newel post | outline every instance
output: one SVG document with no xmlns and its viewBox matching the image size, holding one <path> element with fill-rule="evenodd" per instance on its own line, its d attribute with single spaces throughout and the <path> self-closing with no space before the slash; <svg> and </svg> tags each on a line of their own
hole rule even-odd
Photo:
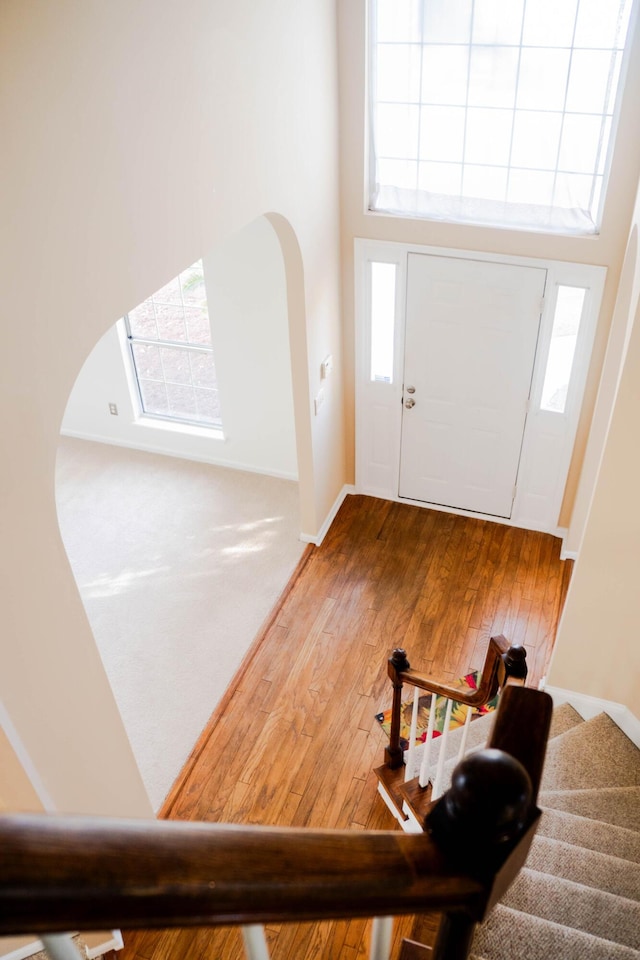
<svg viewBox="0 0 640 960">
<path fill-rule="evenodd" d="M 515 757 L 499 749 L 487 749 L 466 757 L 454 770 L 450 789 L 433 806 L 425 819 L 425 828 L 452 866 L 469 869 L 479 878 L 483 878 L 491 888 L 501 867 L 503 884 L 509 884 L 526 858 L 527 847 L 519 858 L 516 852 L 508 866 L 509 854 L 513 855 L 518 841 L 522 840 L 531 823 L 533 815 L 538 813 L 532 799 L 532 784 L 526 769 Z M 444 911 L 433 953 L 433 960 L 467 960 L 476 925 L 481 916 L 463 911 Z"/>
<path fill-rule="evenodd" d="M 501 691 L 508 683 L 517 686 L 525 686 L 528 670 L 526 660 L 527 654 L 526 649 L 523 645 L 517 644 L 511 645 L 505 636 L 501 634 L 490 638 L 490 644 L 497 653 L 497 675 L 498 687 Z"/>
<path fill-rule="evenodd" d="M 407 658 L 405 649 L 395 648 L 388 662 L 388 673 L 393 685 L 393 695 L 390 740 L 389 744 L 385 749 L 385 761 L 391 769 L 396 769 L 403 764 L 403 751 L 400 745 L 401 701 L 403 682 L 400 676 L 402 672 L 410 669 L 410 664 Z"/>
<path fill-rule="evenodd" d="M 501 686 L 510 681 L 524 686 L 528 672 L 528 667 L 526 661 L 527 652 L 523 645 L 512 645 L 505 654 L 502 655 L 502 661 L 504 668 L 504 680 Z"/>
</svg>

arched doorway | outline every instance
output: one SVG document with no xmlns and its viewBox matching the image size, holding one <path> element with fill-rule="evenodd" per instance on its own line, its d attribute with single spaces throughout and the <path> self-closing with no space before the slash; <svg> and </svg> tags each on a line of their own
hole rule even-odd
<svg viewBox="0 0 640 960">
<path fill-rule="evenodd" d="M 61 533 L 100 653 L 152 803 L 157 810 L 302 553 L 296 468 L 297 450 L 304 449 L 304 413 L 294 416 L 295 381 L 305 380 L 304 312 L 298 316 L 303 331 L 294 348 L 290 344 L 292 286 L 303 292 L 300 275 L 293 283 L 280 238 L 264 216 L 203 256 L 221 401 L 222 429 L 216 437 L 198 429 L 148 421 L 134 408 L 121 331 L 115 326 L 104 335 L 87 359 L 69 398 L 58 457 L 56 492 Z M 289 226 L 288 244 L 296 241 Z"/>
</svg>

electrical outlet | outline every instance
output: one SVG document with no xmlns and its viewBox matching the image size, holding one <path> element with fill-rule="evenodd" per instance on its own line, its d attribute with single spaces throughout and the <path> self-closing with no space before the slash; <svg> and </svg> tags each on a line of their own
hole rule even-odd
<svg viewBox="0 0 640 960">
<path fill-rule="evenodd" d="M 118 414 L 118 409 L 116 403 L 109 403 L 109 411 L 111 415 L 117 416 Z"/>
<path fill-rule="evenodd" d="M 324 360 L 321 365 L 321 378 L 326 379 L 330 376 L 333 371 L 333 357 L 330 353 Z"/>
</svg>

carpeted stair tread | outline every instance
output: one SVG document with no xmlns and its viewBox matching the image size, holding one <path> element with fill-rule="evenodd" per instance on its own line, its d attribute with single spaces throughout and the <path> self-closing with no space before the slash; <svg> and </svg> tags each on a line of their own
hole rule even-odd
<svg viewBox="0 0 640 960">
<path fill-rule="evenodd" d="M 636 831 L 640 830 L 640 787 L 610 787 L 599 789 L 588 789 L 569 791 L 545 791 L 540 793 L 538 801 L 540 807 L 560 810 L 580 816 Z"/>
<path fill-rule="evenodd" d="M 549 740 L 559 736 L 571 729 L 585 722 L 582 716 L 568 703 L 564 703 L 554 709 L 549 734 Z"/>
<path fill-rule="evenodd" d="M 575 709 L 568 704 L 564 704 L 554 711 L 550 732 L 550 739 L 562 737 L 565 733 L 576 729 L 585 722 Z M 489 714 L 472 722 L 467 743 L 467 752 L 471 753 L 484 747 L 491 731 L 494 714 Z M 457 764 L 457 754 L 463 728 L 458 728 L 450 733 L 447 743 L 447 750 L 443 773 L 443 791 L 449 788 L 453 771 Z M 431 753 L 432 761 L 430 765 L 434 776 L 442 738 L 438 738 L 433 744 Z"/>
<path fill-rule="evenodd" d="M 623 898 L 640 901 L 640 864 L 597 851 L 593 851 L 560 841 L 537 835 L 534 839 L 526 863 L 527 868 L 548 874 L 586 886 L 596 888 Z"/>
<path fill-rule="evenodd" d="M 541 790 L 566 790 L 607 787 L 614 783 L 618 786 L 640 786 L 640 752 L 632 742 L 606 714 L 603 713 L 576 726 L 552 740 L 548 745 Z"/>
<path fill-rule="evenodd" d="M 576 846 L 604 853 L 620 858 L 640 863 L 640 833 L 633 830 L 580 816 L 559 809 L 544 809 L 536 835 L 566 842 Z"/>
<path fill-rule="evenodd" d="M 570 704 L 566 703 L 561 705 L 554 711 L 550 730 L 549 739 L 556 737 L 585 721 Z M 467 741 L 467 750 L 484 747 L 489 737 L 495 716 L 494 712 L 475 718 L 470 725 Z M 462 726 L 450 731 L 447 739 L 445 763 L 457 757 L 464 730 Z M 432 741 L 430 753 L 430 765 L 434 771 L 438 761 L 444 738 L 439 736 Z M 416 756 L 421 758 L 423 747 L 418 746 Z M 405 759 L 409 752 L 405 751 Z"/>
<path fill-rule="evenodd" d="M 555 960 L 638 960 L 638 952 L 632 948 L 518 911 L 499 904 L 492 912 L 485 923 L 478 927 L 472 946 L 470 956 L 476 960 Z"/>
<path fill-rule="evenodd" d="M 501 902 L 506 906 L 560 925 L 572 927 L 600 938 L 640 949 L 640 902 L 610 894 L 569 880 L 548 875 L 525 867 L 509 889 Z"/>
<path fill-rule="evenodd" d="M 554 712 L 539 802 L 544 811 L 524 868 L 484 924 L 477 929 L 470 955 L 474 960 L 627 960 L 640 960 L 640 751 L 605 713 L 585 721 L 566 703 Z M 448 784 L 456 761 L 445 762 L 445 777 Z"/>
<path fill-rule="evenodd" d="M 469 753 L 483 748 L 489 738 L 495 716 L 494 712 L 475 718 L 470 725 L 465 751 Z M 566 703 L 561 705 L 554 711 L 550 730 L 549 739 L 559 736 L 580 724 L 584 723 L 583 719 L 571 705 Z M 463 725 L 449 732 L 446 743 L 443 790 L 449 787 L 453 770 L 457 764 L 458 753 L 464 730 Z M 432 778 L 435 777 L 439 757 L 444 741 L 444 737 L 437 737 L 432 741 L 429 764 Z M 416 776 L 421 761 L 424 747 L 418 746 L 415 753 L 415 764 Z M 405 760 L 408 760 L 408 751 L 405 751 Z"/>
</svg>

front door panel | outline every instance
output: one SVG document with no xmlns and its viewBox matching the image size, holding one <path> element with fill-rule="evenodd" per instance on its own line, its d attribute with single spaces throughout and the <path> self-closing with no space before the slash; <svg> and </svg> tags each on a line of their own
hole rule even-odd
<svg viewBox="0 0 640 960">
<path fill-rule="evenodd" d="M 403 412 L 399 496 L 507 518 L 511 513 L 534 363 L 546 276 L 545 269 L 409 253 L 408 266 Z"/>
</svg>

